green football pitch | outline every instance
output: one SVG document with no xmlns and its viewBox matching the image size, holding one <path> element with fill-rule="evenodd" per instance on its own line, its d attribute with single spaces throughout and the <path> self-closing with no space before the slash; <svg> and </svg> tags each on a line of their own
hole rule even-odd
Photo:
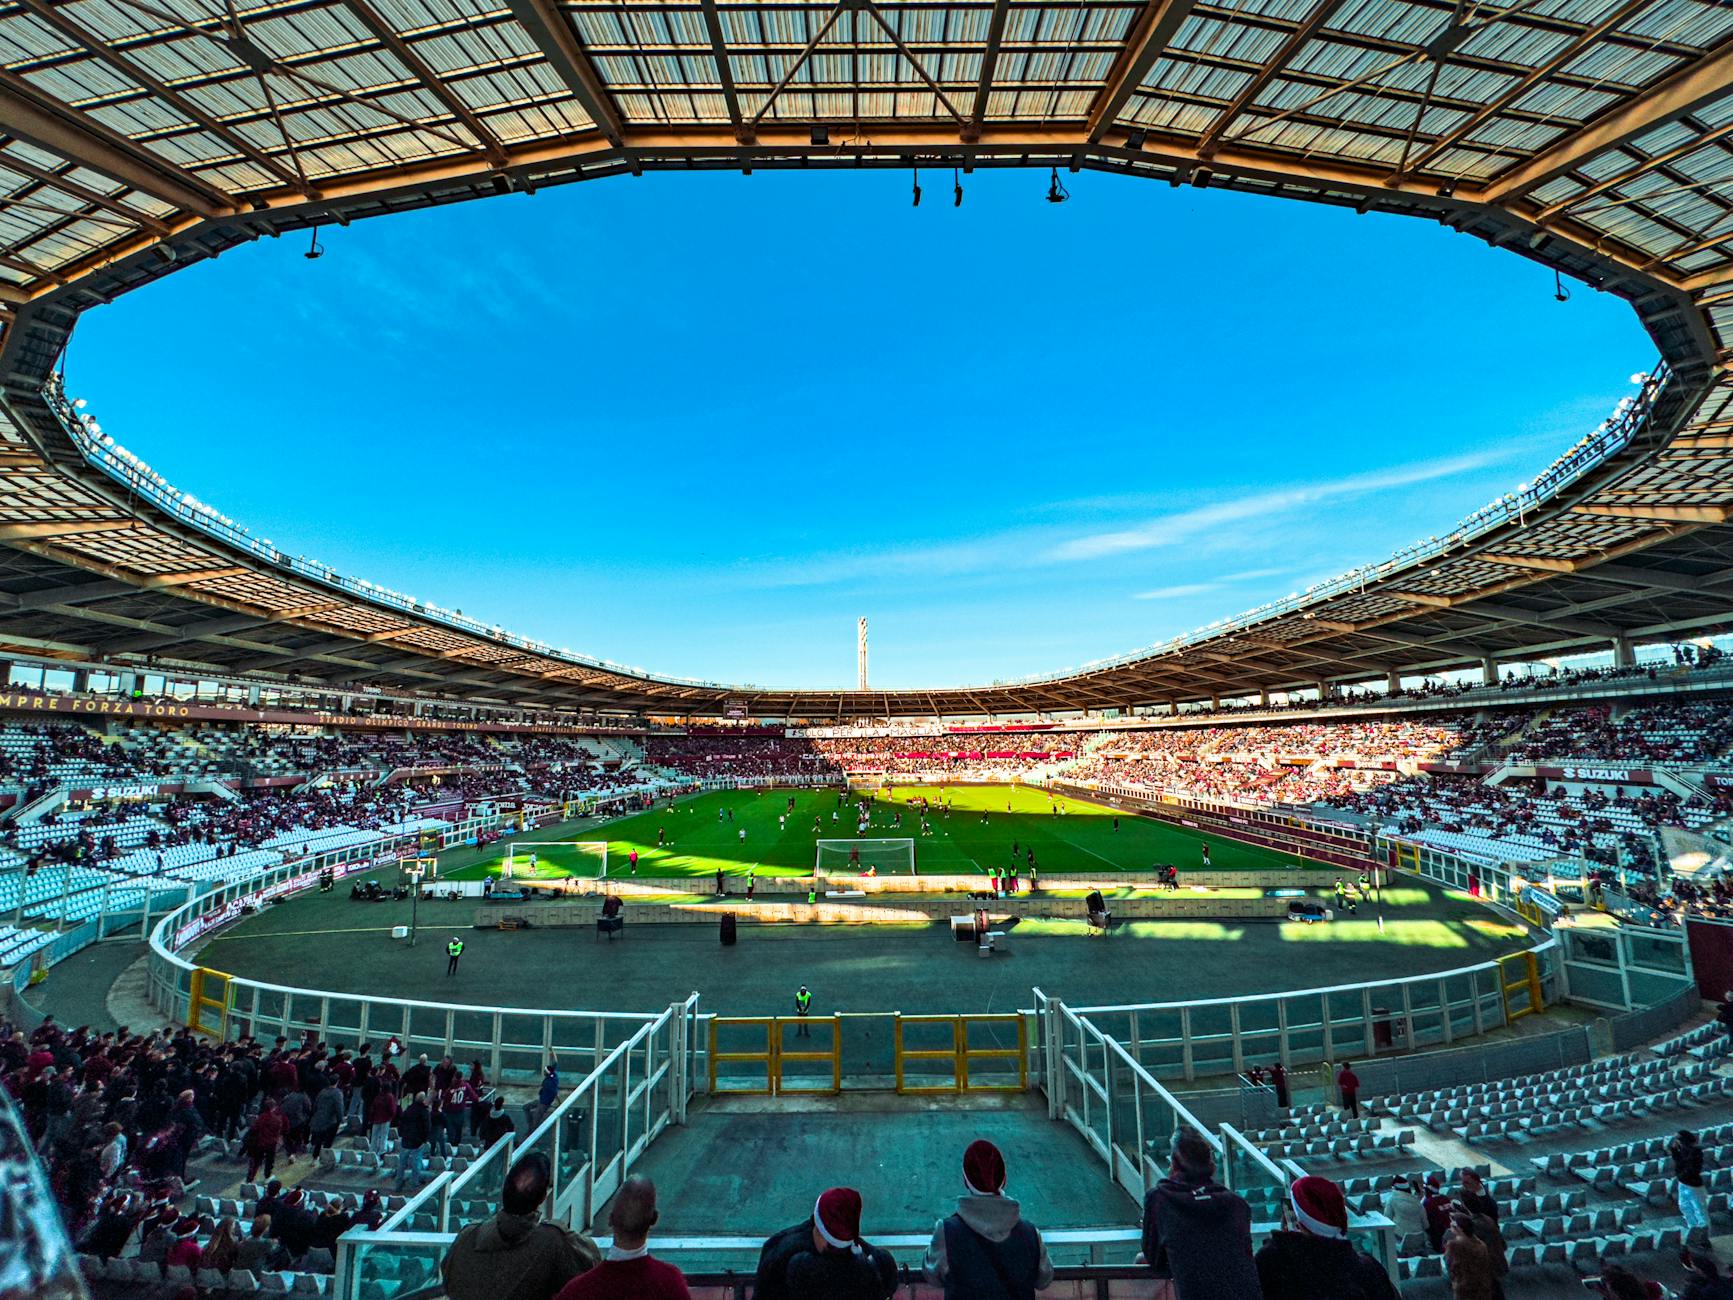
<svg viewBox="0 0 1733 1300">
<path fill-rule="evenodd" d="M 912 839 L 919 873 L 936 875 L 971 873 L 1011 866 L 1013 845 L 1021 868 L 1033 848 L 1041 876 L 1148 870 L 1159 864 L 1175 864 L 1184 873 L 1203 868 L 1203 845 L 1208 844 L 1212 869 L 1277 870 L 1302 865 L 1292 855 L 1199 833 L 1098 804 L 1029 787 L 959 786 L 955 787 L 902 787 L 873 793 L 870 838 Z M 537 848 L 536 872 L 527 871 L 528 841 L 606 840 L 610 877 L 628 877 L 630 852 L 638 851 L 637 875 L 651 877 L 757 873 L 767 875 L 810 875 L 817 859 L 816 840 L 856 840 L 853 805 L 839 807 L 835 789 L 710 792 L 606 823 L 550 827 L 521 835 L 513 875 L 520 880 L 596 874 L 598 859 L 593 853 L 546 843 Z M 465 881 L 502 873 L 506 847 L 500 843 L 482 851 L 454 850 L 442 855 L 440 878 Z M 949 806 L 928 814 L 929 835 L 920 834 L 920 813 L 908 802 L 921 795 Z"/>
</svg>

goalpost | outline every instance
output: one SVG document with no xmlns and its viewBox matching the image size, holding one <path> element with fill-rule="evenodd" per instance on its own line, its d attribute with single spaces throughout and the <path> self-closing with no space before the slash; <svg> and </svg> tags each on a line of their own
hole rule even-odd
<svg viewBox="0 0 1733 1300">
<path fill-rule="evenodd" d="M 583 876 L 591 873 L 584 868 L 593 865 L 595 877 L 602 878 L 608 875 L 608 846 L 606 841 L 536 841 L 512 840 L 507 842 L 501 878 L 505 880 L 518 879 L 543 879 L 564 876 Z"/>
<path fill-rule="evenodd" d="M 916 874 L 915 840 L 911 838 L 863 838 L 846 839 L 820 839 L 816 841 L 815 875 L 861 875 L 874 868 L 878 874 Z"/>
</svg>

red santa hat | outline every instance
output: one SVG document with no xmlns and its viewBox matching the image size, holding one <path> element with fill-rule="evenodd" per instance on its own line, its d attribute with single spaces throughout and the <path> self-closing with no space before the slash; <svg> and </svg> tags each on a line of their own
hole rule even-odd
<svg viewBox="0 0 1733 1300">
<path fill-rule="evenodd" d="M 1309 1175 L 1295 1180 L 1290 1189 L 1290 1201 L 1299 1224 L 1313 1235 L 1328 1238 L 1345 1238 L 1348 1224 L 1346 1207 L 1341 1187 L 1325 1177 Z"/>
<path fill-rule="evenodd" d="M 815 1205 L 814 1218 L 815 1227 L 821 1238 L 834 1248 L 860 1250 L 859 1242 L 862 1201 L 859 1193 L 852 1188 L 836 1187 L 823 1192 Z"/>
<path fill-rule="evenodd" d="M 990 1141 L 979 1139 L 970 1144 L 963 1157 L 963 1171 L 965 1186 L 970 1193 L 976 1195 L 994 1195 L 1002 1192 L 1006 1178 L 1005 1164 L 1001 1153 Z"/>
</svg>

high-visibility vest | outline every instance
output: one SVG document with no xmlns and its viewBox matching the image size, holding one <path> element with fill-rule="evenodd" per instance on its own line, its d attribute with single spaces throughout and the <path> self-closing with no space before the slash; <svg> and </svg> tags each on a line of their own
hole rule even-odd
<svg viewBox="0 0 1733 1300">
<path fill-rule="evenodd" d="M 454 939 L 448 943 L 448 955 L 454 957 L 460 956 L 464 947 L 462 941 Z"/>
<path fill-rule="evenodd" d="M 809 992 L 801 992 L 797 991 L 795 998 L 797 1013 L 801 1015 L 807 1014 L 809 1010 L 811 1001 L 811 996 Z"/>
</svg>

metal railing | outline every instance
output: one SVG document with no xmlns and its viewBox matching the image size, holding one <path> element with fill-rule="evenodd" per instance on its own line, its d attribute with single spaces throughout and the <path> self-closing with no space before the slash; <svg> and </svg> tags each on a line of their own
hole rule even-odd
<svg viewBox="0 0 1733 1300">
<path fill-rule="evenodd" d="M 553 1176 L 544 1210 L 556 1220 L 581 1227 L 589 1224 L 650 1145 L 667 1127 L 684 1122 L 694 1079 L 690 1042 L 695 1029 L 697 993 L 646 1022 L 600 1059 L 523 1137 L 508 1135 L 459 1172 L 441 1172 L 375 1231 L 348 1233 L 337 1245 L 337 1296 L 388 1295 L 428 1283 L 453 1234 L 496 1213 L 509 1168 L 532 1151 L 546 1156 Z"/>
<path fill-rule="evenodd" d="M 491 1078 L 535 1080 L 550 1059 L 589 1070 L 655 1018 L 654 1014 L 552 1009 L 517 1009 L 332 992 L 231 976 L 224 983 L 224 1005 L 206 1012 L 219 1015 L 225 1036 L 298 1037 L 309 1030 L 329 1042 L 357 1044 L 395 1037 L 406 1052 L 484 1060 Z M 392 867 L 403 852 L 420 852 L 418 835 L 407 835 L 364 846 L 365 859 L 350 848 L 282 864 L 246 880 L 220 886 L 164 914 L 150 932 L 147 990 L 151 1003 L 174 1023 L 190 1023 L 198 965 L 182 956 L 179 950 L 237 919 L 249 908 L 313 885 L 324 866 L 351 873 Z M 443 833 L 447 845 L 461 841 L 477 828 L 468 822 Z"/>
</svg>

